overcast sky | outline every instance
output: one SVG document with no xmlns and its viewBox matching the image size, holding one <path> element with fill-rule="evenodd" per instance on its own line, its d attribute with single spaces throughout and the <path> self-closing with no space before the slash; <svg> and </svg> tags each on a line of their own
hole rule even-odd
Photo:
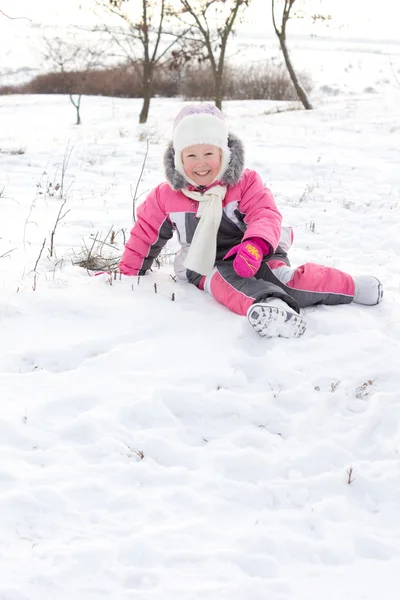
<svg viewBox="0 0 400 600">
<path fill-rule="evenodd" d="M 320 12 L 332 14 L 333 20 L 329 31 L 333 34 L 340 32 L 351 35 L 380 37 L 398 39 L 400 36 L 398 32 L 398 22 L 400 15 L 400 5 L 399 0 L 380 0 L 376 2 L 369 0 L 306 0 L 307 7 L 311 6 Z M 35 21 L 46 23 L 75 23 L 85 21 L 91 17 L 90 7 L 94 6 L 94 0 L 68 0 L 64 2 L 58 2 L 54 0 L 0 0 L 0 8 L 10 16 L 15 17 L 25 16 Z M 247 19 L 260 31 L 263 27 L 263 18 L 265 14 L 265 22 L 270 24 L 270 0 L 253 0 L 247 12 Z M 292 31 L 301 30 L 304 25 L 300 22 L 293 21 L 290 26 Z M 140 0 L 131 0 L 132 4 L 140 5 Z M 307 31 L 310 31 L 310 22 L 307 20 Z"/>
</svg>

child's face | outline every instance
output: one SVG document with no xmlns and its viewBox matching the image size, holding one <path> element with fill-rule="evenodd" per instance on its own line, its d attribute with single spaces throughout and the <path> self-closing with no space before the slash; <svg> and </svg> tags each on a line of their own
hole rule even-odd
<svg viewBox="0 0 400 600">
<path fill-rule="evenodd" d="M 202 185 L 207 186 L 213 181 L 218 174 L 221 168 L 221 149 L 216 146 L 208 144 L 197 144 L 186 148 L 182 152 L 182 161 L 185 174 L 198 185 Z"/>
</svg>

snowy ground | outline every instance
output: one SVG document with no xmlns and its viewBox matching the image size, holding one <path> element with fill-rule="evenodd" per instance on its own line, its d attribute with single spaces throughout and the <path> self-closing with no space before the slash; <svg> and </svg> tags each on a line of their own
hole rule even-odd
<svg viewBox="0 0 400 600">
<path fill-rule="evenodd" d="M 140 280 L 126 278 L 110 286 L 70 262 L 97 232 L 101 238 L 113 227 L 120 253 L 123 229 L 131 228 L 132 197 L 147 146 L 140 136 L 149 135 L 151 142 L 139 193 L 144 193 L 162 180 L 161 157 L 179 101 L 154 99 L 149 126 L 137 128 L 140 101 L 94 98 L 82 100 L 83 126 L 75 127 L 72 105 L 63 97 L 4 97 L 0 99 L 0 255 L 10 252 L 0 260 L 0 448 L 0 600 L 322 600 L 397 600 L 400 563 L 400 274 L 400 87 L 393 86 L 384 93 L 330 97 L 313 112 L 296 111 L 272 114 L 277 105 L 267 102 L 227 102 L 224 107 L 233 132 L 241 136 L 247 147 L 247 165 L 258 170 L 275 195 L 287 224 L 295 226 L 292 262 L 317 261 L 359 274 L 376 274 L 385 284 L 385 302 L 373 308 L 352 305 L 306 309 L 309 327 L 302 339 L 261 340 L 245 321 L 193 287 L 172 281 L 169 264 Z M 65 213 L 54 237 L 55 256 L 49 257 L 50 235 L 62 203 L 58 189 L 66 149 L 72 151 L 64 179 Z"/>
</svg>

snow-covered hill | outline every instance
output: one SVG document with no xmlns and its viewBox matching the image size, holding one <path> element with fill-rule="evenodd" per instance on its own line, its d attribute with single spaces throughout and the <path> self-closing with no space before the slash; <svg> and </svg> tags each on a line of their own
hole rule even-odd
<svg viewBox="0 0 400 600">
<path fill-rule="evenodd" d="M 293 263 L 320 262 L 359 274 L 375 274 L 385 283 L 385 301 L 377 307 L 350 306 L 307 308 L 308 330 L 301 340 L 260 339 L 245 321 L 193 287 L 172 281 L 169 262 L 146 277 L 114 281 L 112 286 L 71 263 L 78 254 L 112 229 L 116 232 L 117 255 L 123 244 L 122 230 L 131 227 L 132 199 L 149 139 L 149 154 L 138 191 L 142 196 L 163 179 L 161 155 L 180 101 L 154 99 L 148 126 L 137 127 L 140 101 L 105 98 L 83 98 L 81 127 L 75 127 L 72 105 L 63 97 L 0 97 L 0 261 L 0 516 L 0 599 L 5 600 L 250 600 L 397 600 L 400 562 L 400 370 L 400 233 L 400 89 L 392 82 L 382 93 L 325 96 L 316 110 L 275 113 L 276 104 L 268 102 L 225 102 L 224 109 L 232 130 L 245 141 L 248 166 L 258 170 L 275 195 L 286 222 L 294 227 Z M 50 236 L 61 207 L 60 189 L 63 161 L 65 205 L 54 238 L 54 255 L 49 257 Z M 354 80 L 368 79 L 356 60 Z"/>
</svg>

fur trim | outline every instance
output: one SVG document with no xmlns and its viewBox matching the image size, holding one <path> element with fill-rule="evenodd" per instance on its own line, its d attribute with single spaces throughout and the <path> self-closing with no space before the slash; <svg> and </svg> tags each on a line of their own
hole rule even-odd
<svg viewBox="0 0 400 600">
<path fill-rule="evenodd" d="M 163 160 L 165 173 L 166 178 L 168 182 L 174 190 L 179 190 L 186 187 L 187 183 L 185 179 L 175 168 L 175 153 L 172 140 L 168 145 L 166 150 L 164 154 Z"/>
<path fill-rule="evenodd" d="M 224 184 L 231 186 L 235 185 L 241 178 L 244 168 L 244 146 L 240 139 L 233 134 L 230 133 L 228 137 L 228 147 L 230 151 L 230 160 L 225 172 L 220 176 L 220 181 Z M 175 169 L 175 153 L 172 140 L 168 145 L 164 155 L 163 164 L 164 162 L 165 175 L 168 182 L 175 191 L 187 187 L 188 183 L 184 177 Z"/>
<path fill-rule="evenodd" d="M 233 134 L 229 134 L 228 139 L 228 146 L 231 152 L 231 157 L 227 168 L 221 179 L 223 182 L 230 186 L 235 185 L 241 178 L 244 168 L 244 162 L 245 158 L 244 153 L 244 146 L 241 140 Z"/>
</svg>

